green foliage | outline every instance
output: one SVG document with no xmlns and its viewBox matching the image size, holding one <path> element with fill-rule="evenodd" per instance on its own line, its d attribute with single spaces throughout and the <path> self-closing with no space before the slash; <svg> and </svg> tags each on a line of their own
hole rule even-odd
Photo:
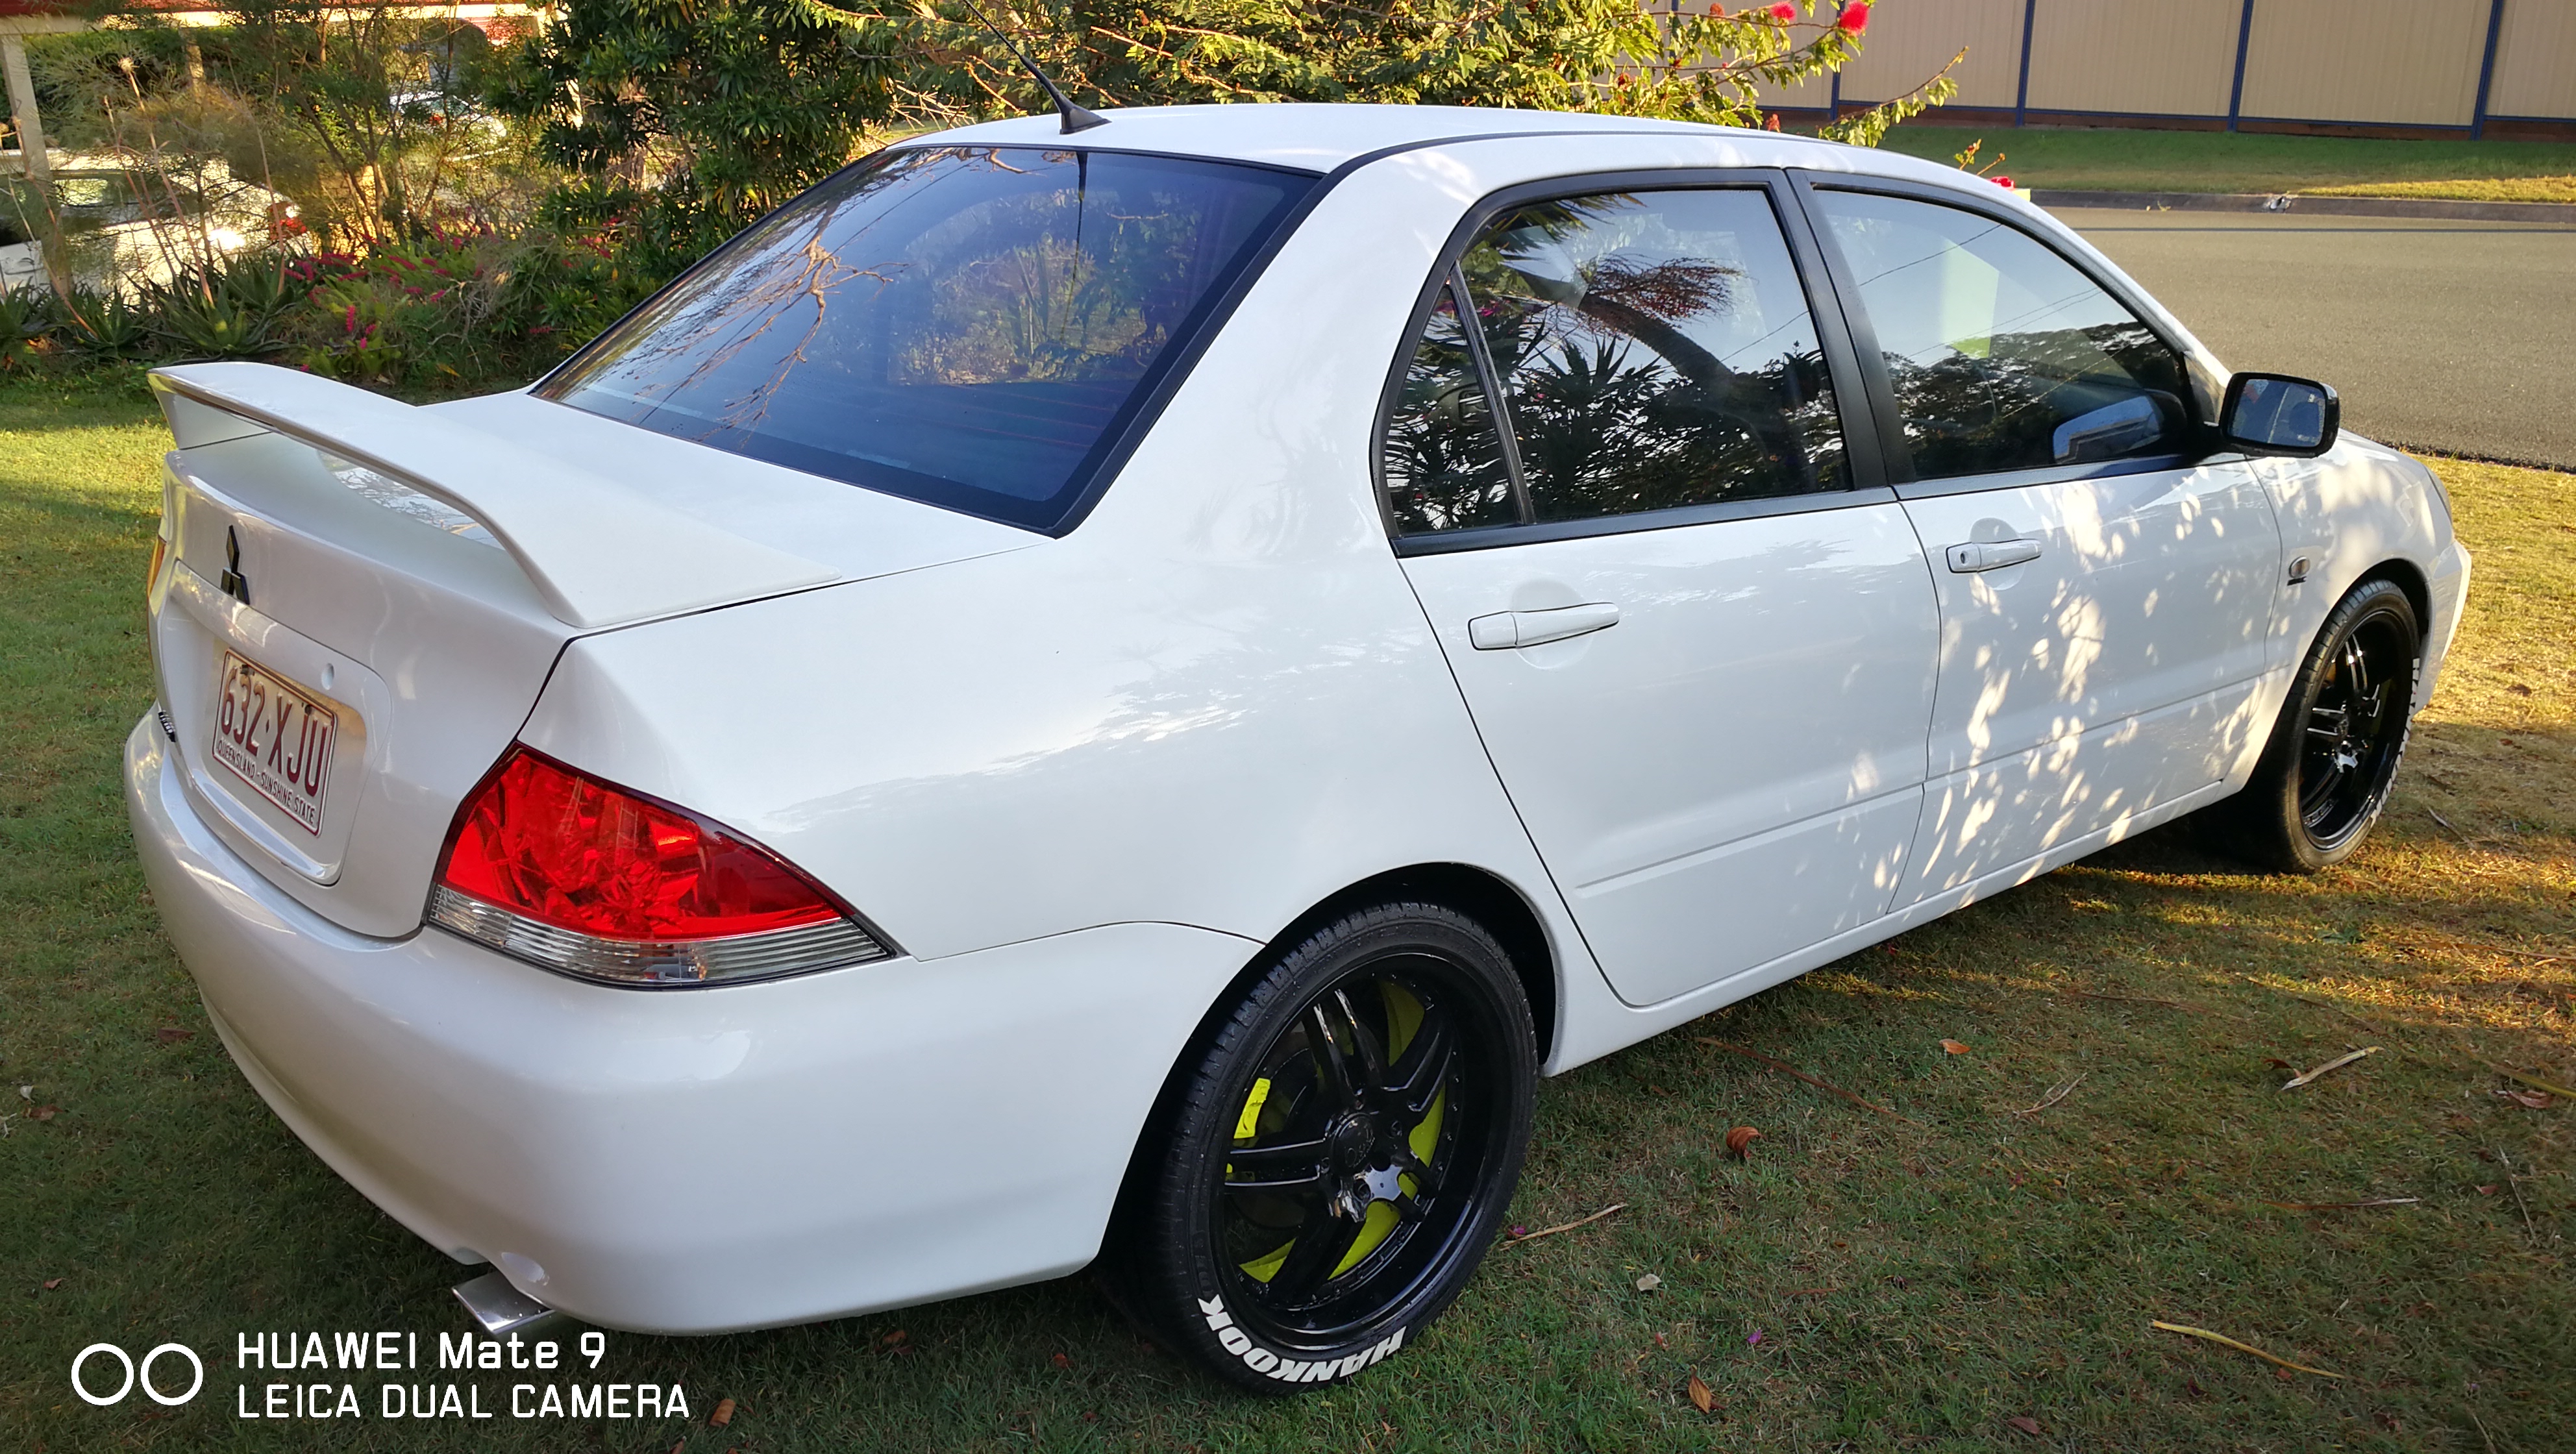
<svg viewBox="0 0 2576 1454">
<path fill-rule="evenodd" d="M 666 150 L 706 204 L 738 226 L 842 165 L 869 128 L 892 115 L 898 76 L 921 61 L 903 51 L 912 29 L 908 16 L 842 10 L 810 0 L 724 0 L 704 5 L 675 0 L 598 0 L 573 7 L 540 39 L 516 50 L 497 74 L 489 94 L 498 111 L 536 123 L 545 154 L 579 173 L 637 181 Z"/>
<path fill-rule="evenodd" d="M 1857 53 L 1868 9 L 1650 14 L 1632 0 L 1441 0 L 1352 5 L 1293 0 L 1068 0 L 1050 8 L 986 7 L 998 24 L 1084 100 L 1118 106 L 1214 102 L 1353 101 L 1577 110 L 1759 127 L 1758 87 L 1789 85 L 1839 67 Z M 548 156 L 583 175 L 648 189 L 686 189 L 688 222 L 728 233 L 893 132 L 1039 109 L 1046 103 L 1016 60 L 962 3 L 834 6 L 815 0 L 600 0 L 509 55 L 496 72 L 493 106 L 539 127 Z M 1945 74 L 1899 101 L 1827 128 L 1831 136 L 1865 142 L 1951 93 Z"/>
<path fill-rule="evenodd" d="M 140 357 L 151 347 L 155 336 L 154 323 L 146 311 L 123 293 L 75 288 L 63 308 L 57 335 L 76 356 L 99 361 Z"/>
<path fill-rule="evenodd" d="M 258 358 L 271 350 L 279 313 L 256 306 L 224 283 L 222 274 L 212 268 L 182 272 L 167 283 L 148 287 L 145 306 L 153 318 L 153 331 L 182 361 Z"/>
<path fill-rule="evenodd" d="M 51 328 L 53 313 L 53 296 L 41 286 L 33 284 L 0 292 L 0 372 L 24 367 L 30 358 L 38 341 Z"/>
</svg>

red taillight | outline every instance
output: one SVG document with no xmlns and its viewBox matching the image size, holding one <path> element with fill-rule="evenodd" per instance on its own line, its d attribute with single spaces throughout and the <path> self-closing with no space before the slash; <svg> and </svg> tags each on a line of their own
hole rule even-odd
<svg viewBox="0 0 2576 1454">
<path fill-rule="evenodd" d="M 810 881 L 760 847 L 679 809 L 634 795 L 516 745 L 463 806 L 439 872 L 429 915 L 433 922 L 552 968 L 624 982 L 678 983 L 772 975 L 884 957 L 888 952 Z"/>
</svg>

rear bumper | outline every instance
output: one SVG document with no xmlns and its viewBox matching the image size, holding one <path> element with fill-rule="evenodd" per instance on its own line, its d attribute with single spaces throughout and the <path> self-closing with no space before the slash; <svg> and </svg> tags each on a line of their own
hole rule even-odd
<svg viewBox="0 0 2576 1454">
<path fill-rule="evenodd" d="M 127 798 L 154 899 L 230 1053 L 282 1120 L 345 1180 L 414 1232 L 462 1261 L 493 1261 L 527 1294 L 588 1322 L 635 1331 L 708 1332 L 809 1321 L 1062 1275 L 1093 1258 L 1140 1125 L 1201 1014 L 1255 947 L 1239 937 L 1171 924 L 1118 924 L 927 962 L 902 959 L 764 984 L 676 992 L 592 986 L 549 974 L 433 929 L 392 941 L 341 931 L 272 887 L 209 831 L 182 795 L 149 714 L 127 742 Z"/>
</svg>

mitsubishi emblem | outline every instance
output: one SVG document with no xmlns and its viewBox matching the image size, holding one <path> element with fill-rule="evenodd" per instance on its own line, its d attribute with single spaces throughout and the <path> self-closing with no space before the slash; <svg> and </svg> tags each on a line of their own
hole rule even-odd
<svg viewBox="0 0 2576 1454">
<path fill-rule="evenodd" d="M 247 579 L 241 570 L 241 556 L 236 529 L 228 526 L 226 544 L 226 567 L 219 576 L 219 590 L 247 606 L 251 603 Z"/>
</svg>

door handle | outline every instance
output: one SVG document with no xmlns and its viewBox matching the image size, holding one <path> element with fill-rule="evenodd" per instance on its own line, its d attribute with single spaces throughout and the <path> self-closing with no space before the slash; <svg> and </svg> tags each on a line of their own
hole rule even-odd
<svg viewBox="0 0 2576 1454">
<path fill-rule="evenodd" d="M 2038 557 L 2043 552 L 2040 542 L 2025 537 L 1993 542 L 1975 542 L 1952 545 L 1946 551 L 1947 566 L 1953 573 L 1974 573 L 1998 569 L 2027 562 Z"/>
<path fill-rule="evenodd" d="M 1477 650 L 1497 650 L 1538 645 L 1583 635 L 1616 625 L 1620 612 L 1614 603 L 1586 603 L 1544 610 L 1494 613 L 1469 620 L 1468 627 L 1471 643 Z"/>
</svg>

